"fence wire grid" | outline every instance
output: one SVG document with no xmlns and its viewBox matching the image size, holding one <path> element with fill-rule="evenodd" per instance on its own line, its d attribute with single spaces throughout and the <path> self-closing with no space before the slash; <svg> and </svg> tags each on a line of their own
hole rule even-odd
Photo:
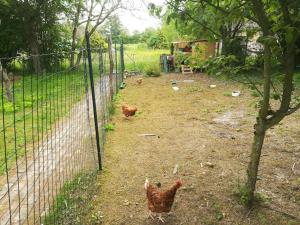
<svg viewBox="0 0 300 225">
<path fill-rule="evenodd" d="M 50 214 L 50 210 L 56 203 L 55 198 L 59 193 L 64 184 L 80 173 L 98 169 L 100 164 L 97 150 L 101 149 L 100 156 L 102 156 L 105 139 L 105 127 L 108 123 L 111 100 L 109 85 L 109 67 L 110 63 L 107 50 L 101 48 L 92 50 L 88 47 L 77 54 L 76 65 L 71 66 L 68 54 L 42 54 L 44 55 L 0 59 L 1 90 L 0 103 L 1 122 L 0 129 L 0 225 L 15 224 L 42 224 L 45 217 Z M 113 93 L 116 94 L 120 85 L 123 81 L 124 60 L 123 44 L 115 44 L 113 52 L 114 57 L 113 86 Z M 42 70 L 36 71 L 36 59 L 39 58 L 39 65 Z M 51 223 L 57 224 L 56 215 L 52 214 Z M 94 121 L 98 121 L 98 138 L 95 131 L 97 127 Z M 92 77 L 89 69 L 92 68 Z M 95 94 L 93 99 L 93 92 L 93 88 Z M 97 138 L 99 142 L 97 148 Z"/>
</svg>

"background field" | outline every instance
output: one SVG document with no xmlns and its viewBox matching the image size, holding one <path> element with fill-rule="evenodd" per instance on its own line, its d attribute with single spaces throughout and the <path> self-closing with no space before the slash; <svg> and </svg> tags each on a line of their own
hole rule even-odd
<svg viewBox="0 0 300 225">
<path fill-rule="evenodd" d="M 125 45 L 125 69 L 126 71 L 130 71 L 145 72 L 146 68 L 152 67 L 159 68 L 159 62 L 161 53 L 162 54 L 169 54 L 170 50 L 168 49 L 152 49 L 147 47 L 146 44 L 127 44 L 129 45 Z"/>
</svg>

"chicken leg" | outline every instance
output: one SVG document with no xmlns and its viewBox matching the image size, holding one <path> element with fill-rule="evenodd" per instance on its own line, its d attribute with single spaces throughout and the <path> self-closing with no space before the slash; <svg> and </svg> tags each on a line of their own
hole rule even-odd
<svg viewBox="0 0 300 225">
<path fill-rule="evenodd" d="M 149 210 L 148 214 L 148 218 L 152 218 L 150 219 L 154 220 L 154 217 L 153 212 Z"/>
<path fill-rule="evenodd" d="M 163 223 L 165 223 L 165 220 L 163 219 L 161 214 L 159 214 L 158 219 Z"/>
</svg>

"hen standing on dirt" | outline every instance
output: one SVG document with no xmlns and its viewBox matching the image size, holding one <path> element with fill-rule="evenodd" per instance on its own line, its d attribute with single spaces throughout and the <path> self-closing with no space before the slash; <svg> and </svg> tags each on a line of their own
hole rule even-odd
<svg viewBox="0 0 300 225">
<path fill-rule="evenodd" d="M 137 107 L 131 107 L 126 105 L 122 105 L 122 111 L 125 116 L 125 117 L 134 116 L 137 110 Z"/>
<path fill-rule="evenodd" d="M 179 179 L 170 189 L 163 191 L 161 191 L 156 187 L 150 184 L 148 179 L 146 179 L 145 183 L 145 187 L 147 195 L 148 202 L 149 216 L 154 220 L 153 213 L 158 213 L 159 217 L 158 218 L 160 221 L 164 223 L 161 213 L 167 213 L 171 210 L 177 190 L 182 186 L 182 183 Z"/>
</svg>

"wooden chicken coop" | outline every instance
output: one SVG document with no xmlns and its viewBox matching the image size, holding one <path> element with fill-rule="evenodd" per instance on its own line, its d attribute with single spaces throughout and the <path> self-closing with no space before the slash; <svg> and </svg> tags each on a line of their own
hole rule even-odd
<svg viewBox="0 0 300 225">
<path fill-rule="evenodd" d="M 171 46 L 171 50 L 175 55 L 180 53 L 192 56 L 192 60 L 194 60 L 199 59 L 204 61 L 205 60 L 212 56 L 213 56 L 217 55 L 217 52 L 219 48 L 219 43 L 217 42 L 211 42 L 205 39 L 200 40 L 190 41 L 185 41 L 173 42 Z M 182 73 L 185 74 L 193 74 L 193 70 L 184 60 L 181 64 L 180 68 Z M 177 69 L 178 67 L 180 65 L 177 65 Z"/>
<path fill-rule="evenodd" d="M 210 56 L 214 56 L 218 53 L 217 52 L 219 45 L 219 43 L 217 42 L 209 42 L 208 40 L 204 39 L 201 40 L 189 41 L 172 42 L 174 43 L 172 43 L 174 46 L 174 52 L 181 52 L 185 53 L 190 54 L 193 56 L 197 56 L 200 57 L 205 60 L 206 58 L 207 60 Z"/>
</svg>

